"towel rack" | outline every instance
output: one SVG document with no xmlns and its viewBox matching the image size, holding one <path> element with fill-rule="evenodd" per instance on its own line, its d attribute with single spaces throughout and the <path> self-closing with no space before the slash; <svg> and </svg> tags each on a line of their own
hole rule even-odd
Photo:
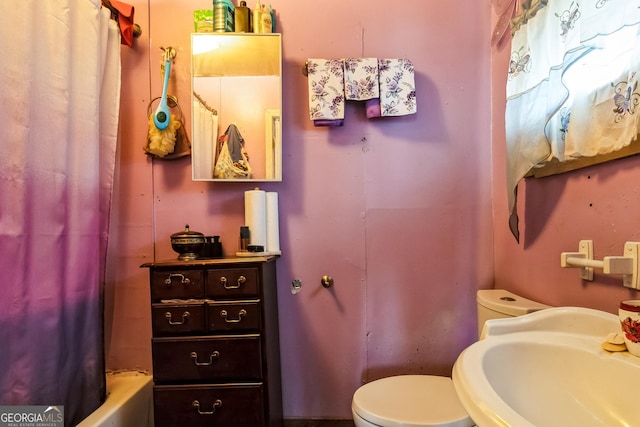
<svg viewBox="0 0 640 427">
<path fill-rule="evenodd" d="M 623 275 L 623 286 L 635 289 L 640 289 L 639 259 L 640 247 L 640 242 L 626 242 L 624 248 L 624 252 L 623 256 L 606 256 L 601 260 L 595 260 L 593 257 L 593 240 L 580 240 L 579 245 L 578 252 L 561 252 L 561 267 L 566 268 L 581 268 L 581 276 L 584 280 L 593 281 L 593 268 L 602 269 L 604 274 Z"/>
</svg>

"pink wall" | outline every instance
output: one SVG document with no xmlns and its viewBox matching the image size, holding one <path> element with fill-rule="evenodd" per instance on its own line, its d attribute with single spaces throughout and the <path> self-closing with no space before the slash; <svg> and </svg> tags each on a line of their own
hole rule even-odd
<svg viewBox="0 0 640 427">
<path fill-rule="evenodd" d="M 444 2 L 433 0 L 408 0 L 402 3 L 330 0 L 318 3 L 295 0 L 274 1 L 284 48 L 283 182 L 260 185 L 265 190 L 279 192 L 282 257 L 278 262 L 281 344 L 285 417 L 349 418 L 352 392 L 365 381 L 400 373 L 449 374 L 458 353 L 475 339 L 475 290 L 493 287 L 493 248 L 491 128 L 490 5 L 487 1 Z M 121 161 L 112 240 L 114 245 L 108 309 L 109 368 L 151 368 L 148 273 L 138 267 L 146 261 L 174 258 L 168 237 L 186 224 L 206 234 L 219 234 L 227 253 L 235 252 L 239 226 L 243 224 L 243 193 L 253 184 L 192 182 L 189 159 L 151 162 L 141 151 L 146 139 L 147 103 L 161 93 L 160 46 L 174 46 L 178 51 L 169 92 L 177 94 L 184 109 L 189 110 L 189 45 L 193 10 L 210 7 L 211 1 L 132 0 L 144 34 L 132 49 L 123 47 L 123 92 L 121 116 Z M 307 112 L 307 82 L 301 71 L 307 57 L 407 57 L 415 63 L 418 111 L 414 116 L 367 121 L 362 105 L 347 104 L 345 126 L 337 129 L 314 128 Z M 303 290 L 295 296 L 289 291 L 292 279 L 302 279 Z M 333 276 L 336 285 L 328 290 L 319 285 L 324 274 Z"/>
</svg>

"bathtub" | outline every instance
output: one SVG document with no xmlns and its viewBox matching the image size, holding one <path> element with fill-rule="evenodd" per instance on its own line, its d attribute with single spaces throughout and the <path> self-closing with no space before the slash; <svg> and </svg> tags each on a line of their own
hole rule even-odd
<svg viewBox="0 0 640 427">
<path fill-rule="evenodd" d="M 119 373 L 107 373 L 106 380 L 107 397 L 103 405 L 79 423 L 77 427 L 153 427 L 153 387 L 152 376 L 137 372 L 121 372 Z"/>
</svg>

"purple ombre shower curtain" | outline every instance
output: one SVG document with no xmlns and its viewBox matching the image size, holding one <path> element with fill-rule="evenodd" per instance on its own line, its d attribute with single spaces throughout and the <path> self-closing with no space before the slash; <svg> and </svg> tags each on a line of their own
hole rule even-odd
<svg viewBox="0 0 640 427">
<path fill-rule="evenodd" d="M 75 425 L 101 404 L 105 396 L 102 291 L 104 281 L 110 204 L 116 155 L 120 84 L 120 40 L 117 26 L 99 0 L 22 0 L 0 1 L 0 219 L 0 405 L 64 405 L 65 425 Z"/>
</svg>

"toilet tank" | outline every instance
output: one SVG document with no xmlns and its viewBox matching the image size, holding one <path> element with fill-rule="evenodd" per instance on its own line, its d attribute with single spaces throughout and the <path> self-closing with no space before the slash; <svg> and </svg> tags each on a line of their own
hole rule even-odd
<svg viewBox="0 0 640 427">
<path fill-rule="evenodd" d="M 550 307 L 550 306 L 524 298 L 505 290 L 497 289 L 491 289 L 489 290 L 478 290 L 477 295 L 478 325 L 478 337 L 480 337 L 485 321 L 492 319 L 514 317 L 523 315 Z"/>
</svg>

